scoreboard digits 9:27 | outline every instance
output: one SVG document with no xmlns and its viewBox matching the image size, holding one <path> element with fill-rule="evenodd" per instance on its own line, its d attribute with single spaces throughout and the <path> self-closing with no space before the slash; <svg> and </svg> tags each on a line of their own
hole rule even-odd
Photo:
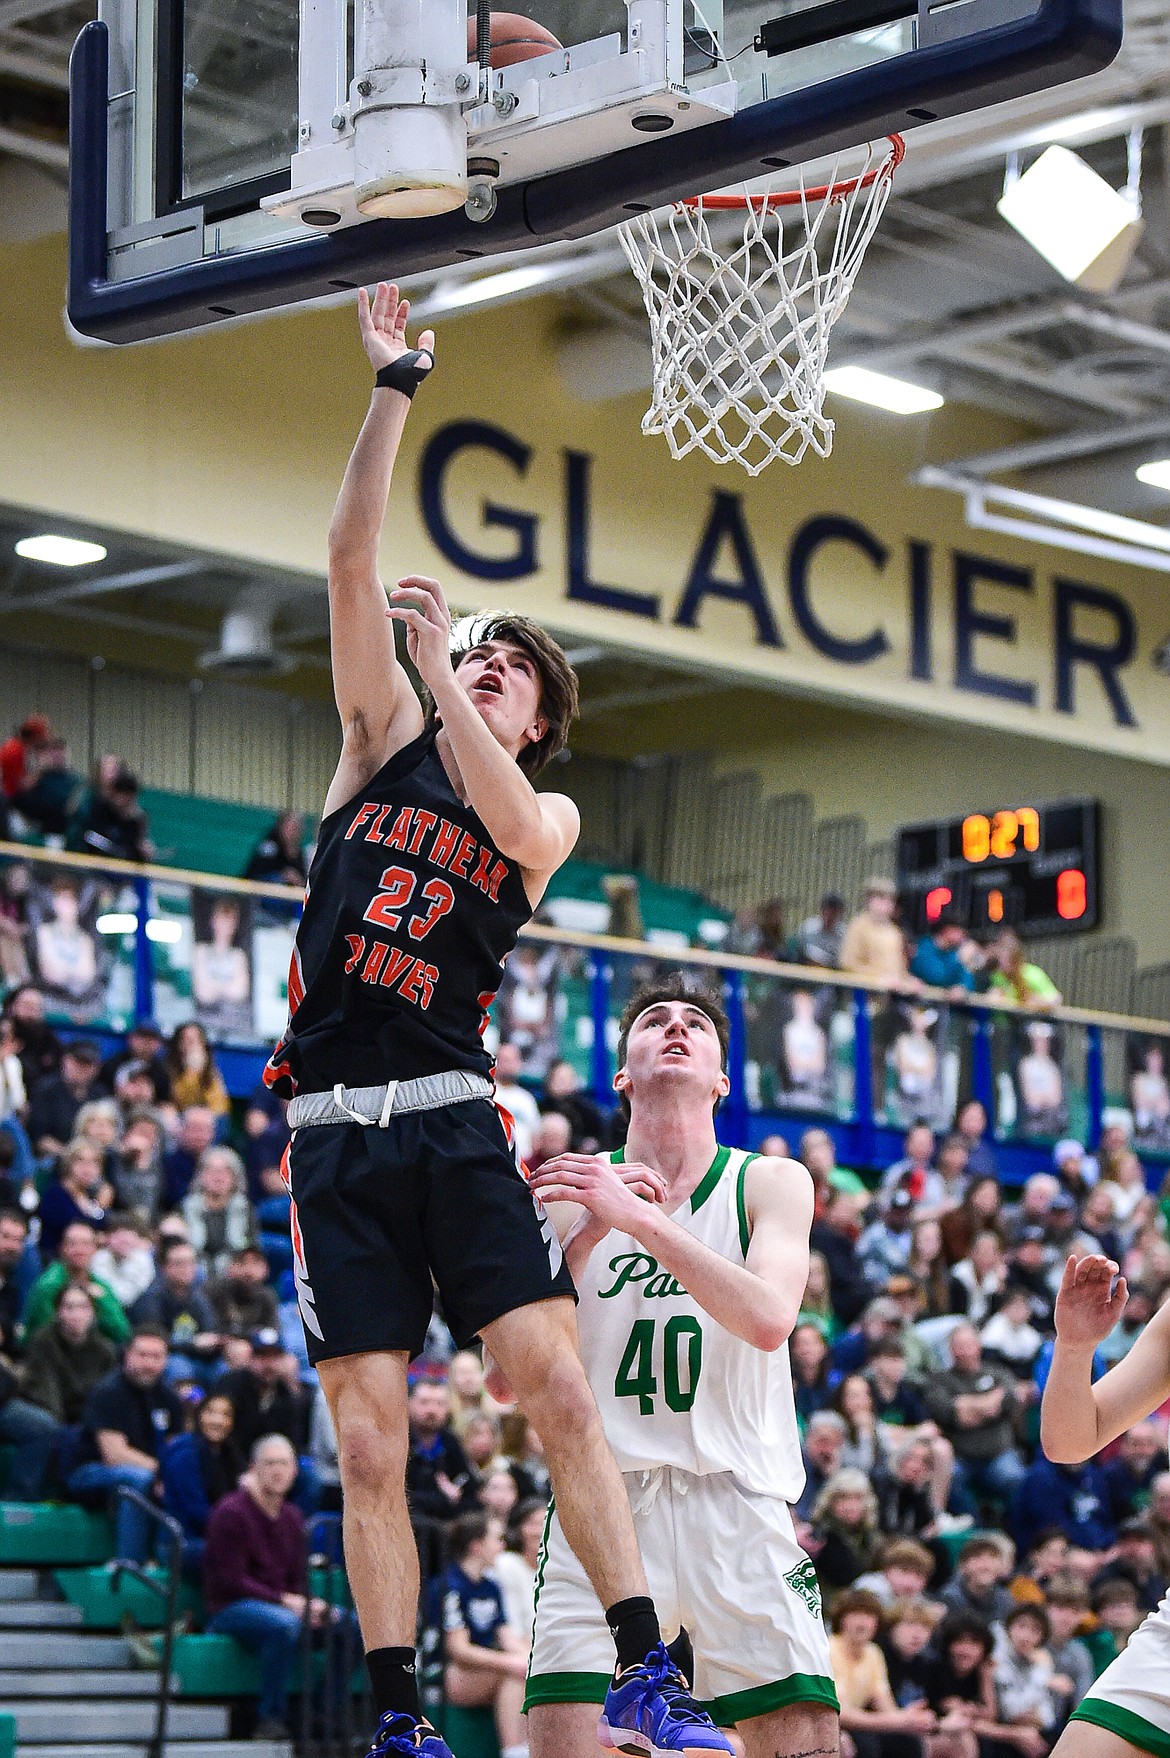
<svg viewBox="0 0 1170 1758">
<path fill-rule="evenodd" d="M 1023 803 L 970 812 L 962 817 L 903 827 L 895 835 L 896 874 L 907 926 L 926 931 L 944 912 L 976 933 L 993 933 L 998 927 L 1011 927 L 1025 934 L 1079 933 L 1096 927 L 1099 920 L 1099 801 L 1082 799 L 1044 804 Z"/>
</svg>

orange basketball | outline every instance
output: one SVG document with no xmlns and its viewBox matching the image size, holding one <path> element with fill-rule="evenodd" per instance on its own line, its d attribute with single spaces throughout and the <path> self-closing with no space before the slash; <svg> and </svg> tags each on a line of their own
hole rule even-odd
<svg viewBox="0 0 1170 1758">
<path fill-rule="evenodd" d="M 498 70 L 542 55 L 563 47 L 552 33 L 534 20 L 513 12 L 492 12 L 491 17 L 491 66 Z M 476 19 L 469 18 L 467 36 L 469 60 L 476 60 Z"/>
</svg>

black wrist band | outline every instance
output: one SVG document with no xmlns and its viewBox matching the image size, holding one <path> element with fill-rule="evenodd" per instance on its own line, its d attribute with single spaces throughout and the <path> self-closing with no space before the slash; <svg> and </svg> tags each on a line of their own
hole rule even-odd
<svg viewBox="0 0 1170 1758">
<path fill-rule="evenodd" d="M 378 371 L 375 380 L 376 387 L 394 389 L 412 400 L 419 386 L 429 374 L 434 364 L 434 356 L 427 350 L 410 350 Z"/>
</svg>

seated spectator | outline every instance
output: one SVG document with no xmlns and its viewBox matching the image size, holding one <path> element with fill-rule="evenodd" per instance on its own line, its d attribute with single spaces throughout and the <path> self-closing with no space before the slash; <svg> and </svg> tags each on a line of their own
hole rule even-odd
<svg viewBox="0 0 1170 1758">
<path fill-rule="evenodd" d="M 1130 1581 L 1115 1578 L 1091 1589 L 1091 1605 L 1098 1627 L 1090 1635 L 1091 1649 L 1098 1667 L 1103 1670 L 1124 1649 L 1146 1615 L 1139 1604 L 1137 1591 Z"/>
<path fill-rule="evenodd" d="M 548 1518 L 547 1504 L 537 1498 L 531 1498 L 515 1506 L 506 1529 L 506 1547 L 489 1571 L 500 1585 L 504 1603 L 506 1622 L 530 1647 L 533 1634 L 537 1570 L 544 1528 Z"/>
<path fill-rule="evenodd" d="M 245 1175 L 240 1157 L 230 1147 L 213 1145 L 201 1154 L 194 1183 L 182 1205 L 182 1214 L 202 1271 L 211 1278 L 223 1274 L 234 1256 L 256 1239 L 256 1219 L 245 1192 Z"/>
<path fill-rule="evenodd" d="M 1061 1190 L 1059 1182 L 1051 1173 L 1037 1173 L 1030 1176 L 1023 1184 L 1020 1201 L 1007 1207 L 1002 1214 L 1008 1246 L 1014 1246 L 1025 1232 L 1038 1227 L 1047 1235 L 1053 1204 Z"/>
<path fill-rule="evenodd" d="M 823 1214 L 814 1219 L 810 1236 L 810 1247 L 823 1255 L 828 1266 L 834 1315 L 842 1325 L 852 1325 L 872 1294 L 857 1257 L 856 1242 L 859 1234 L 856 1199 L 843 1192 L 834 1191 L 826 1203 Z"/>
<path fill-rule="evenodd" d="M 89 1100 L 80 1107 L 74 1120 L 73 1139 L 86 1141 L 100 1153 L 104 1180 L 109 1184 L 118 1161 L 118 1143 L 122 1128 L 122 1118 L 118 1103 L 112 1098 L 102 1097 Z"/>
<path fill-rule="evenodd" d="M 945 1211 L 939 1219 L 946 1261 L 952 1266 L 969 1256 L 975 1239 L 980 1232 L 994 1232 L 998 1238 L 1001 1233 L 1001 1189 L 997 1178 L 992 1174 L 972 1178 L 958 1207 Z"/>
<path fill-rule="evenodd" d="M 833 1393 L 829 1379 L 829 1351 L 823 1330 L 803 1312 L 789 1339 L 789 1353 L 792 1382 L 798 1420 L 805 1426 L 815 1413 L 828 1407 Z"/>
<path fill-rule="evenodd" d="M 835 1191 L 860 1200 L 863 1207 L 868 1205 L 872 1195 L 869 1188 L 857 1173 L 836 1164 L 836 1145 L 830 1133 L 823 1129 L 815 1128 L 807 1131 L 801 1136 L 799 1158 L 811 1174 L 818 1191 Z M 775 1148 L 766 1148 L 762 1142 L 760 1152 L 775 1153 Z M 779 1157 L 789 1157 L 786 1143 Z"/>
<path fill-rule="evenodd" d="M 959 1106 L 955 1121 L 955 1131 L 965 1142 L 968 1152 L 968 1174 L 971 1179 L 998 1178 L 998 1168 L 995 1153 L 987 1138 L 989 1123 L 986 1109 L 980 1100 L 968 1099 Z"/>
<path fill-rule="evenodd" d="M 138 1018 L 129 1028 L 124 1045 L 102 1065 L 100 1078 L 106 1089 L 114 1093 L 117 1089 L 117 1076 L 124 1066 L 136 1063 L 146 1065 L 152 1084 L 152 1096 L 148 1103 L 159 1106 L 169 1104 L 171 1100 L 170 1082 L 163 1058 L 164 1035 L 154 1021 L 148 1018 Z"/>
<path fill-rule="evenodd" d="M 484 1411 L 471 1416 L 464 1426 L 459 1438 L 468 1461 L 474 1473 L 482 1478 L 500 1458 L 501 1427 L 497 1418 Z"/>
<path fill-rule="evenodd" d="M 271 1168 L 279 1169 L 290 1135 L 287 1125 L 287 1101 L 274 1095 L 261 1085 L 250 1097 L 244 1120 L 245 1139 L 244 1158 L 249 1193 L 255 1201 L 264 1193 L 263 1176 Z"/>
<path fill-rule="evenodd" d="M 839 968 L 896 990 L 904 990 L 918 985 L 910 976 L 903 934 L 895 919 L 897 907 L 897 892 L 893 880 L 876 877 L 865 881 L 861 910 L 848 924 L 841 947 Z"/>
<path fill-rule="evenodd" d="M 96 766 L 94 782 L 71 825 L 66 846 L 75 852 L 139 862 L 151 861 L 155 851 L 150 839 L 147 817 L 139 802 L 139 781 L 131 770 L 116 758 L 103 757 Z"/>
<path fill-rule="evenodd" d="M 303 845 L 304 823 L 301 814 L 291 811 L 280 814 L 254 848 L 242 876 L 256 882 L 295 886 L 303 890 L 308 878 Z"/>
<path fill-rule="evenodd" d="M 827 1263 L 822 1253 L 812 1251 L 809 1255 L 809 1269 L 798 1321 L 812 1325 L 819 1330 L 826 1343 L 834 1339 L 838 1333 L 839 1327 L 832 1309 L 831 1286 Z"/>
<path fill-rule="evenodd" d="M 832 1349 L 832 1365 L 838 1375 L 862 1370 L 879 1341 L 894 1337 L 904 1341 L 904 1317 L 898 1302 L 888 1295 L 879 1295 L 868 1303 L 858 1323 L 838 1338 Z"/>
<path fill-rule="evenodd" d="M 1137 1154 L 1128 1150 L 1112 1158 L 1107 1177 L 1103 1170 L 1101 1185 L 1112 1196 L 1114 1221 L 1124 1234 L 1138 1222 L 1140 1205 L 1151 1206 L 1143 1165 Z"/>
<path fill-rule="evenodd" d="M 1068 1137 L 1057 1142 L 1052 1150 L 1053 1169 L 1066 1193 L 1072 1196 L 1077 1203 L 1082 1202 L 1096 1184 L 1097 1170 L 1095 1166 L 1091 1166 L 1083 1144 L 1074 1138 Z"/>
<path fill-rule="evenodd" d="M 118 1353 L 114 1345 L 98 1331 L 95 1304 L 86 1288 L 67 1282 L 56 1298 L 54 1322 L 42 1328 L 30 1342 L 24 1363 L 24 1393 L 29 1402 L 52 1416 L 56 1422 L 70 1427 L 80 1423 L 91 1391 L 117 1367 Z M 3 1431 L 3 1412 L 0 1412 L 0 1435 Z"/>
<path fill-rule="evenodd" d="M 1009 1592 L 1014 1600 L 1024 1603 L 1045 1604 L 1048 1581 L 1068 1572 L 1070 1564 L 1070 1545 L 1068 1537 L 1061 1528 L 1051 1527 L 1038 1532 L 1027 1551 L 1021 1569 L 1008 1583 Z"/>
<path fill-rule="evenodd" d="M 914 1440 L 898 1452 L 889 1470 L 873 1483 L 878 1500 L 880 1531 L 887 1536 L 900 1536 L 924 1541 L 934 1537 L 937 1529 L 939 1510 L 933 1487 L 935 1468 L 930 1439 Z"/>
<path fill-rule="evenodd" d="M 1058 1717 L 1058 1705 L 1051 1686 L 1055 1666 L 1045 1650 L 1050 1634 L 1049 1620 L 1043 1607 L 1038 1605 L 1019 1605 L 1007 1614 L 1003 1626 L 1006 1638 L 994 1655 L 993 1670 L 999 1718 L 1007 1726 L 1041 1733 L 1046 1749 L 1054 1733 Z"/>
<path fill-rule="evenodd" d="M 254 1738 L 286 1740 L 288 1736 L 286 1721 L 289 1681 L 306 1616 L 314 1629 L 323 1629 L 328 1621 L 347 1621 L 356 1633 L 354 1613 L 329 1608 L 321 1599 L 306 1600 L 307 1542 L 304 1516 L 288 1498 L 297 1474 L 297 1456 L 285 1436 L 273 1434 L 261 1438 L 251 1452 L 249 1470 L 239 1486 L 214 1507 L 207 1521 L 203 1557 L 203 1578 L 208 1632 L 228 1634 L 258 1655 L 261 1679 Z"/>
<path fill-rule="evenodd" d="M 890 1278 L 906 1272 L 913 1241 L 914 1200 L 907 1190 L 898 1187 L 889 1195 L 880 1214 L 866 1226 L 857 1243 L 857 1254 L 866 1278 L 874 1289 L 884 1289 Z"/>
<path fill-rule="evenodd" d="M 58 1294 L 66 1284 L 81 1286 L 88 1291 L 95 1306 L 98 1330 L 119 1348 L 127 1343 L 132 1335 L 130 1322 L 112 1289 L 93 1274 L 93 1264 L 97 1248 L 96 1234 L 90 1224 L 77 1222 L 67 1227 L 62 1237 L 58 1257 L 34 1282 L 29 1290 L 23 1315 L 25 1347 L 38 1331 L 53 1321 Z"/>
<path fill-rule="evenodd" d="M 540 1115 L 529 1153 L 525 1157 L 525 1163 L 530 1173 L 535 1173 L 547 1162 L 569 1151 L 571 1144 L 571 1126 L 567 1117 L 558 1111 L 548 1111 Z"/>
<path fill-rule="evenodd" d="M 975 1326 L 983 1324 L 991 1315 L 1007 1284 L 1009 1272 L 999 1235 L 987 1230 L 978 1234 L 973 1242 L 969 1256 L 955 1265 L 950 1278 L 950 1307 L 953 1312 L 961 1313 Z"/>
<path fill-rule="evenodd" d="M 13 1179 L 13 1174 L 17 1152 L 15 1140 L 7 1125 L 0 1125 L 0 1207 L 16 1210 L 20 1204 L 23 1186 L 19 1188 Z M 35 1196 L 35 1183 L 32 1188 Z"/>
<path fill-rule="evenodd" d="M 952 1332 L 950 1340 L 952 1366 L 931 1378 L 923 1387 L 925 1403 L 944 1436 L 953 1444 L 956 1458 L 956 1492 L 970 1507 L 974 1496 L 993 1494 L 1009 1502 L 1026 1470 L 1015 1443 L 1014 1419 L 1020 1402 L 1015 1381 L 1004 1369 L 983 1363 L 981 1339 L 972 1325 L 963 1322 Z"/>
<path fill-rule="evenodd" d="M 862 1470 L 870 1478 L 887 1467 L 890 1451 L 889 1431 L 877 1421 L 870 1384 L 863 1374 L 856 1373 L 843 1377 L 834 1391 L 832 1405 L 847 1424 L 847 1436 L 841 1459 L 842 1467 Z"/>
<path fill-rule="evenodd" d="M 154 1085 L 149 1067 L 146 1063 L 134 1061 L 123 1064 L 115 1077 L 114 1096 L 123 1125 L 134 1111 L 149 1111 L 154 1102 Z"/>
<path fill-rule="evenodd" d="M 925 1318 L 941 1317 L 953 1312 L 950 1296 L 950 1279 L 943 1250 L 941 1229 L 937 1218 L 924 1218 L 916 1221 L 912 1229 L 911 1246 L 905 1272 L 922 1291 L 921 1316 Z"/>
<path fill-rule="evenodd" d="M 1090 1611 L 1089 1593 L 1084 1583 L 1072 1575 L 1066 1574 L 1050 1582 L 1045 1604 L 1050 1630 L 1048 1649 L 1054 1669 L 1051 1687 L 1057 1700 L 1059 1719 L 1065 1720 L 1087 1693 L 1096 1678 L 1096 1669 L 1088 1647 L 1078 1637 L 1079 1629 L 1088 1622 Z"/>
<path fill-rule="evenodd" d="M 0 1017 L 0 1122 L 7 1127 L 15 1119 L 22 1129 L 28 1106 L 23 1067 L 17 1049 L 16 1031 L 11 1019 Z"/>
<path fill-rule="evenodd" d="M 1150 1505 L 1153 1483 L 1163 1473 L 1166 1454 L 1166 1434 L 1164 1426 L 1153 1418 L 1134 1425 L 1122 1435 L 1115 1454 L 1102 1468 L 1110 1519 L 1116 1524 L 1146 1512 Z"/>
<path fill-rule="evenodd" d="M 230 1099 L 221 1075 L 215 1063 L 206 1033 L 201 1025 L 193 1020 L 178 1027 L 171 1037 L 165 1055 L 165 1064 L 171 1084 L 173 1102 L 182 1113 L 195 1106 L 210 1110 L 217 1119 L 230 1114 Z"/>
<path fill-rule="evenodd" d="M 882 1742 L 890 1736 L 909 1737 L 912 1744 L 891 1749 L 899 1752 L 913 1749 L 918 1738 L 930 1734 L 937 1725 L 937 1715 L 920 1701 L 899 1708 L 891 1689 L 885 1659 L 876 1641 L 882 1618 L 882 1603 L 871 1593 L 855 1590 L 840 1594 L 831 1611 L 829 1645 L 833 1674 L 840 1703 L 840 1728 L 850 1738 L 858 1758 L 877 1758 L 887 1750 Z"/>
<path fill-rule="evenodd" d="M 151 1552 L 154 1532 L 146 1513 L 115 1492 L 124 1485 L 149 1496 L 157 1476 L 160 1453 L 167 1440 L 183 1430 L 184 1416 L 182 1402 L 166 1383 L 167 1336 L 155 1327 L 145 1325 L 134 1332 L 122 1364 L 99 1383 L 91 1393 L 85 1407 L 77 1461 L 68 1479 L 69 1494 L 83 1499 L 107 1491 L 115 1512 L 115 1552 L 118 1557 L 145 1563 Z"/>
<path fill-rule="evenodd" d="M 909 1379 L 905 1345 L 897 1335 L 887 1335 L 874 1342 L 869 1351 L 865 1369 L 876 1416 L 880 1422 L 905 1430 L 918 1430 L 927 1424 L 932 1434 L 935 1430 L 920 1392 Z"/>
<path fill-rule="evenodd" d="M 987 949 L 987 957 L 990 974 L 987 985 L 992 993 L 1005 995 L 1022 1008 L 1033 1009 L 1060 1005 L 1060 992 L 1040 967 L 1028 961 L 1023 942 L 1013 929 L 1001 929 Z"/>
<path fill-rule="evenodd" d="M 808 1419 L 802 1448 L 805 1471 L 805 1487 L 794 1511 L 796 1518 L 807 1523 L 811 1519 L 813 1509 L 826 1486 L 840 1471 L 842 1453 L 848 1434 L 847 1425 L 837 1412 L 827 1409 L 813 1413 Z"/>
<path fill-rule="evenodd" d="M 812 1533 L 807 1546 L 813 1558 L 822 1589 L 830 1596 L 853 1582 L 875 1564 L 881 1544 L 876 1497 L 867 1475 L 861 1470 L 842 1468 L 825 1484 L 812 1510 Z"/>
<path fill-rule="evenodd" d="M 422 1378 L 415 1383 L 409 1395 L 410 1443 L 406 1480 L 411 1513 L 445 1522 L 475 1506 L 475 1479 L 462 1446 L 449 1426 L 450 1404 L 445 1385 Z"/>
<path fill-rule="evenodd" d="M 217 1114 L 207 1106 L 193 1104 L 181 1113 L 175 1146 L 164 1155 L 164 1206 L 168 1209 L 179 1208 L 189 1191 L 201 1156 L 215 1141 L 217 1126 Z"/>
<path fill-rule="evenodd" d="M 946 1194 L 943 1182 L 934 1168 L 935 1144 L 934 1132 L 928 1123 L 917 1121 L 907 1130 L 903 1140 L 903 1156 L 890 1165 L 883 1175 L 880 1188 L 887 1196 L 904 1189 L 916 1206 L 941 1207 Z"/>
<path fill-rule="evenodd" d="M 790 952 L 792 961 L 836 970 L 840 966 L 845 933 L 844 915 L 845 907 L 844 899 L 837 892 L 827 891 L 821 898 L 817 914 L 808 918 L 800 924 L 793 937 Z"/>
<path fill-rule="evenodd" d="M 500 1043 L 496 1050 L 494 1075 L 497 1101 L 513 1120 L 517 1150 L 521 1159 L 527 1162 L 540 1124 L 540 1115 L 536 1100 L 530 1091 L 519 1083 L 524 1061 L 518 1044 L 506 1041 Z"/>
<path fill-rule="evenodd" d="M 1098 1586 L 1115 1579 L 1131 1582 L 1137 1593 L 1139 1605 L 1144 1612 L 1155 1611 L 1170 1587 L 1170 1583 L 1159 1565 L 1153 1531 L 1148 1523 L 1138 1518 L 1129 1518 L 1116 1529 L 1116 1553 L 1095 1576 L 1093 1585 Z"/>
<path fill-rule="evenodd" d="M 559 1058 L 551 1063 L 546 1074 L 540 1108 L 543 1113 L 558 1112 L 568 1119 L 571 1133 L 571 1151 L 593 1153 L 600 1151 L 608 1138 L 608 1120 L 599 1108 L 582 1091 L 582 1080 L 570 1062 Z"/>
<path fill-rule="evenodd" d="M 62 1048 L 59 1071 L 41 1076 L 30 1089 L 29 1134 L 38 1155 L 55 1156 L 62 1154 L 73 1137 L 75 1119 L 82 1106 L 93 1098 L 104 1096 L 99 1080 L 100 1052 L 95 1042 L 83 1039 L 74 1041 Z"/>
<path fill-rule="evenodd" d="M 919 938 L 909 967 L 912 974 L 928 987 L 949 991 L 954 999 L 961 999 L 975 988 L 975 975 L 970 954 L 974 949 L 963 925 L 956 917 L 944 910 L 926 934 Z"/>
<path fill-rule="evenodd" d="M 219 1375 L 223 1345 L 215 1312 L 204 1288 L 198 1284 L 199 1268 L 194 1248 L 180 1237 L 161 1239 L 157 1253 L 158 1271 L 155 1283 L 139 1300 L 134 1310 L 135 1323 L 155 1327 L 168 1339 L 169 1352 L 167 1369 L 169 1382 L 191 1380 L 203 1387 L 209 1386 Z"/>
<path fill-rule="evenodd" d="M 502 1437 L 502 1453 L 515 1479 L 520 1499 L 539 1498 L 548 1502 L 552 1493 L 551 1481 L 542 1439 L 532 1423 L 518 1411 L 505 1418 L 501 1427 L 506 1431 Z"/>
<path fill-rule="evenodd" d="M 118 1204 L 131 1211 L 139 1223 L 148 1227 L 156 1221 L 164 1206 L 166 1181 L 163 1165 L 163 1132 L 157 1116 L 151 1110 L 135 1109 L 129 1115 L 119 1148 L 119 1164 L 115 1169 L 113 1182 Z"/>
<path fill-rule="evenodd" d="M 139 1221 L 132 1214 L 116 1211 L 107 1215 L 102 1244 L 96 1252 L 92 1264 L 92 1274 L 112 1289 L 120 1304 L 126 1309 L 131 1308 L 155 1281 L 156 1269 L 148 1234 Z"/>
<path fill-rule="evenodd" d="M 480 1506 L 506 1527 L 519 1500 L 516 1481 L 506 1463 L 501 1460 L 491 1466 L 482 1474 L 478 1493 Z"/>
<path fill-rule="evenodd" d="M 989 1624 L 977 1617 L 962 1613 L 950 1613 L 937 1628 L 934 1638 L 935 1657 L 925 1669 L 926 1700 L 954 1737 L 966 1735 L 966 1743 L 955 1748 L 967 1757 L 999 1758 L 1005 1747 L 1020 1753 L 1022 1758 L 1042 1758 L 1049 1744 L 1039 1730 L 1029 1724 L 1010 1726 L 1001 1722 L 996 1694 L 992 1659 L 994 1640 Z"/>
<path fill-rule="evenodd" d="M 41 747 L 26 779 L 26 783 L 13 802 L 20 815 L 47 838 L 64 838 L 81 802 L 85 788 L 83 777 L 71 769 L 68 747 L 64 739 L 52 735 Z"/>
<path fill-rule="evenodd" d="M 1124 1249 L 1120 1232 L 1116 1229 L 1113 1187 L 1097 1185 L 1085 1199 L 1080 1214 L 1080 1227 L 1093 1243 L 1093 1249 L 1121 1261 Z M 1129 1306 L 1122 1315 L 1123 1320 L 1129 1316 Z"/>
<path fill-rule="evenodd" d="M 341 1486 L 336 1430 L 323 1388 L 319 1384 L 313 1393 L 309 1424 L 308 1451 L 321 1492 L 320 1509 L 326 1513 L 339 1513 L 342 1507 Z"/>
<path fill-rule="evenodd" d="M 854 1584 L 856 1589 L 872 1592 L 886 1608 L 899 1600 L 921 1598 L 936 1568 L 934 1556 L 925 1546 L 907 1538 L 894 1538 L 883 1543 L 878 1553 L 877 1568 L 860 1576 Z"/>
<path fill-rule="evenodd" d="M 217 1329 L 224 1337 L 248 1338 L 255 1333 L 278 1328 L 279 1317 L 275 1291 L 268 1284 L 268 1263 L 263 1251 L 256 1244 L 246 1244 L 233 1254 L 223 1274 L 208 1283 L 206 1292 L 216 1315 Z"/>
<path fill-rule="evenodd" d="M 105 1227 L 107 1204 L 103 1199 L 109 1187 L 105 1184 L 101 1151 L 91 1142 L 80 1137 L 69 1143 L 61 1156 L 58 1175 L 44 1190 L 39 1211 L 41 1225 L 40 1246 L 43 1258 L 56 1256 L 65 1229 L 76 1222 L 83 1222 L 100 1231 Z"/>
<path fill-rule="evenodd" d="M 452 1560 L 442 1579 L 445 1666 L 444 1687 L 447 1702 L 466 1708 L 492 1708 L 502 1758 L 527 1758 L 523 1705 L 529 1646 L 520 1632 L 508 1625 L 501 1586 L 490 1571 L 504 1550 L 500 1523 L 484 1512 L 471 1512 L 453 1521 L 449 1535 Z"/>
<path fill-rule="evenodd" d="M 887 1665 L 890 1686 L 896 1702 L 902 1707 L 925 1701 L 925 1682 L 933 1633 L 943 1615 L 941 1606 L 921 1598 L 897 1600 L 885 1610 L 885 1630 L 878 1640 Z"/>
<path fill-rule="evenodd" d="M 0 1361 L 0 1441 L 12 1448 L 4 1494 L 12 1500 L 25 1502 L 39 1500 L 60 1431 L 60 1424 L 49 1411 L 21 1392 L 20 1382 L 7 1363 Z"/>
<path fill-rule="evenodd" d="M 44 715 L 33 715 L 26 718 L 16 729 L 12 736 L 0 744 L 0 783 L 5 799 L 12 804 L 16 803 L 35 775 L 41 754 L 47 744 L 55 735 L 51 722 Z"/>
<path fill-rule="evenodd" d="M 310 1396 L 300 1381 L 296 1361 L 285 1349 L 279 1331 L 263 1328 L 251 1337 L 252 1352 L 250 1364 L 232 1369 L 217 1382 L 216 1389 L 230 1398 L 235 1411 L 237 1443 L 246 1455 L 264 1435 L 283 1434 L 299 1455 L 305 1452 L 308 1435 Z"/>
<path fill-rule="evenodd" d="M 457 1352 L 448 1363 L 447 1386 L 450 1403 L 450 1427 L 461 1437 L 467 1425 L 475 1416 L 496 1414 L 500 1408 L 486 1391 L 483 1361 L 473 1348 Z"/>
<path fill-rule="evenodd" d="M 12 1023 L 16 1052 L 21 1064 L 26 1091 L 31 1095 L 40 1080 L 59 1071 L 63 1051 L 60 1042 L 45 1020 L 46 1006 L 44 996 L 34 984 L 26 982 L 11 992 L 3 1003 L 3 1015 Z M 71 1130 L 73 1112 L 70 1116 L 66 1139 Z"/>
<path fill-rule="evenodd" d="M 1024 1229 L 1008 1253 L 1009 1284 L 1022 1289 L 1028 1297 L 1030 1321 L 1051 1335 L 1054 1306 L 1053 1273 L 1057 1266 L 1055 1255 L 1048 1244 L 1044 1230 L 1034 1226 Z"/>
<path fill-rule="evenodd" d="M 1009 1572 L 1004 1541 L 989 1535 L 975 1535 L 964 1542 L 960 1551 L 955 1575 L 943 1588 L 939 1596 L 950 1612 L 982 1620 L 988 1625 L 1001 1622 L 1015 1603 L 1004 1584 Z"/>
<path fill-rule="evenodd" d="M 992 1315 L 982 1326 L 980 1333 L 985 1358 L 992 1364 L 1005 1367 L 1019 1380 L 1029 1380 L 1044 1340 L 1043 1334 L 1031 1323 L 1032 1305 L 1028 1289 L 1020 1283 L 1008 1282 Z"/>
<path fill-rule="evenodd" d="M 27 1217 L 19 1208 L 0 1209 L 0 1355 L 12 1361 L 20 1352 L 20 1318 L 28 1287 L 26 1260 L 29 1228 Z"/>
<path fill-rule="evenodd" d="M 234 1435 L 234 1412 L 230 1399 L 214 1391 L 197 1407 L 194 1431 L 176 1436 L 163 1447 L 159 1469 L 163 1509 L 182 1525 L 184 1537 L 183 1572 L 198 1579 L 200 1575 L 207 1524 L 213 1508 L 238 1487 L 245 1460 Z"/>
</svg>

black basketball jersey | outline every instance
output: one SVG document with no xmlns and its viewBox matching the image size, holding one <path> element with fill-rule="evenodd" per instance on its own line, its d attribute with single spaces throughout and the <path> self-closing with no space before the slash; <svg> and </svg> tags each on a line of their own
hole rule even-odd
<svg viewBox="0 0 1170 1758">
<path fill-rule="evenodd" d="M 532 911 L 517 864 L 498 855 L 478 814 L 456 795 L 438 754 L 433 726 L 393 756 L 355 797 L 322 820 L 289 975 L 289 1023 L 266 1068 L 265 1081 L 282 1095 L 380 1084 L 455 1069 L 489 1074 L 491 1061 L 481 1042 L 487 1011 L 501 983 L 503 962 Z"/>
</svg>

